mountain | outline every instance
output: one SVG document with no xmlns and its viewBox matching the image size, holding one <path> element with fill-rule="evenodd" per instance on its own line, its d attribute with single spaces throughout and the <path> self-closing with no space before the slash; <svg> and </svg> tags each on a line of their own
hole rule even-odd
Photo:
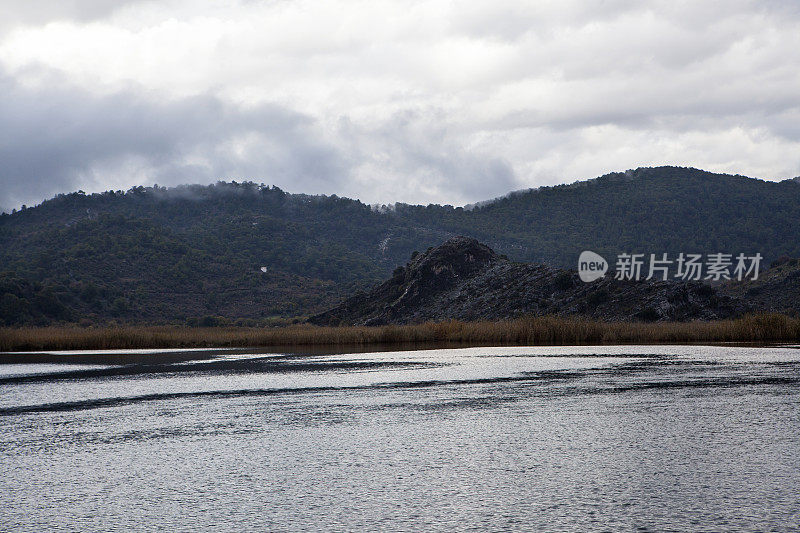
<svg viewBox="0 0 800 533">
<path fill-rule="evenodd" d="M 513 193 L 472 210 L 442 206 L 397 206 L 398 217 L 420 226 L 437 228 L 453 235 L 467 235 L 487 244 L 514 259 L 568 268 L 576 267 L 578 254 L 583 250 L 592 250 L 606 257 L 613 257 L 620 253 L 668 253 L 671 257 L 680 253 L 761 253 L 769 263 L 783 255 L 800 257 L 800 181 L 768 182 L 746 177 L 711 173 L 691 168 L 657 167 L 609 174 L 592 180 Z"/>
<path fill-rule="evenodd" d="M 608 276 L 590 283 L 582 282 L 575 271 L 534 264 L 517 263 L 498 255 L 488 247 L 473 239 L 459 237 L 447 241 L 440 246 L 415 256 L 403 267 L 397 268 L 390 279 L 368 292 L 355 295 L 333 309 L 310 318 L 311 323 L 323 325 L 366 325 L 409 324 L 452 319 L 464 321 L 513 319 L 523 315 L 581 316 L 605 320 L 706 320 L 733 317 L 754 309 L 743 300 L 718 293 L 718 288 L 699 282 L 653 281 L 620 281 Z"/>
<path fill-rule="evenodd" d="M 56 321 L 182 322 L 204 316 L 220 316 L 236 319 L 261 319 L 298 316 L 322 308 L 360 284 L 377 282 L 399 261 L 378 246 L 391 231 L 395 240 L 391 251 L 408 255 L 419 242 L 422 231 L 406 238 L 400 225 L 359 202 L 335 197 L 316 197 L 288 194 L 278 189 L 251 184 L 222 183 L 208 187 L 192 186 L 167 190 L 156 187 L 89 195 L 75 192 L 0 218 L 0 319 L 7 323 L 45 323 Z M 430 236 L 431 244 L 440 240 L 440 236 Z"/>
<path fill-rule="evenodd" d="M 610 258 L 621 252 L 656 253 L 762 253 L 765 265 L 783 256 L 800 257 L 800 183 L 794 180 L 772 182 L 675 167 L 658 167 L 615 173 L 575 184 L 521 191 L 472 207 L 396 205 L 376 208 L 343 197 L 290 194 L 276 188 L 252 183 L 220 183 L 210 186 L 144 187 L 94 194 L 74 193 L 60 195 L 37 206 L 0 216 L 0 325 L 63 323 L 224 323 L 230 321 L 265 324 L 301 320 L 335 306 L 352 293 L 378 284 L 415 251 L 423 251 L 459 234 L 475 238 L 513 260 L 564 268 L 575 267 L 579 253 L 587 248 Z"/>
</svg>

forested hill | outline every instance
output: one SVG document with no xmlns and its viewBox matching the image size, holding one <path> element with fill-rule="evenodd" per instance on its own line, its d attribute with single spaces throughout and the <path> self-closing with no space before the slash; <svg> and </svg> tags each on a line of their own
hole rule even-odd
<svg viewBox="0 0 800 533">
<path fill-rule="evenodd" d="M 266 320 L 272 318 L 299 317 L 325 308 L 356 288 L 379 281 L 416 248 L 440 243 L 443 235 L 421 229 L 408 229 L 405 223 L 379 213 L 360 202 L 342 198 L 288 194 L 276 188 L 246 183 L 220 183 L 210 186 L 189 186 L 170 189 L 137 187 L 128 191 L 87 195 L 80 193 L 61 195 L 38 206 L 0 217 L 0 323 L 41 323 L 49 321 L 97 321 L 184 322 L 201 317 Z"/>
<path fill-rule="evenodd" d="M 264 321 L 304 317 L 328 308 L 357 289 L 372 286 L 407 259 L 414 250 L 424 250 L 458 234 L 477 238 L 514 260 L 573 267 L 581 250 L 590 249 L 612 258 L 618 252 L 665 253 L 762 253 L 766 264 L 780 256 L 800 257 L 800 183 L 793 179 L 777 183 L 674 167 L 662 167 L 611 174 L 585 182 L 515 193 L 474 208 L 396 205 L 391 209 L 373 209 L 358 201 L 335 197 L 298 195 L 251 183 L 220 183 L 210 186 L 188 186 L 169 189 L 136 187 L 126 192 L 61 195 L 38 206 L 0 217 L 0 324 L 41 323 L 68 321 L 100 322 L 211 323 L 228 320 Z"/>
<path fill-rule="evenodd" d="M 427 207 L 399 205 L 396 211 L 399 217 L 419 225 L 471 236 L 518 260 L 575 268 L 579 252 L 588 248 L 611 258 L 620 252 L 661 253 L 754 253 L 759 251 L 770 261 L 782 255 L 800 257 L 800 178 L 778 182 L 769 182 L 746 177 L 717 174 L 689 168 L 657 167 L 610 174 L 587 181 L 514 193 L 473 210 L 436 206 Z"/>
</svg>

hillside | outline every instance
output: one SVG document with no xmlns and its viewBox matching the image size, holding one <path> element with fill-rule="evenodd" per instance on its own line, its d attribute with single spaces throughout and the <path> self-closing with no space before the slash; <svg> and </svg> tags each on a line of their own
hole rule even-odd
<svg viewBox="0 0 800 533">
<path fill-rule="evenodd" d="M 346 198 L 290 194 L 273 187 L 237 182 L 203 186 L 137 188 L 89 195 L 81 192 L 61 195 L 40 205 L 0 216 L 0 325 L 64 322 L 107 323 L 213 323 L 227 320 L 260 323 L 302 319 L 335 306 L 353 292 L 379 283 L 416 250 L 423 251 L 456 235 L 473 236 L 513 260 L 546 264 L 555 267 L 574 267 L 579 253 L 588 248 L 610 258 L 620 252 L 668 253 L 689 252 L 762 253 L 766 265 L 782 256 L 800 257 L 800 183 L 792 179 L 777 183 L 670 166 L 611 174 L 587 182 L 520 192 L 472 208 L 398 205 L 378 210 Z"/>
<path fill-rule="evenodd" d="M 746 300 L 756 307 L 795 316 L 800 316 L 800 258 L 791 259 L 787 257 L 775 261 L 773 267 L 762 273 L 759 279 L 745 283 L 730 283 L 721 287 L 722 293 L 732 297 Z"/>
<path fill-rule="evenodd" d="M 173 189 L 145 188 L 91 195 L 77 193 L 60 196 L 37 207 L 0 218 L 0 317 L 7 323 L 40 323 L 86 319 L 93 321 L 179 322 L 205 316 L 253 319 L 301 316 L 312 309 L 324 308 L 339 295 L 361 284 L 375 282 L 394 266 L 396 259 L 377 247 L 393 228 L 393 252 L 409 254 L 421 238 L 417 231 L 405 246 L 401 228 L 360 202 L 333 197 L 312 197 L 286 194 L 278 189 L 236 183 Z"/>
<path fill-rule="evenodd" d="M 516 263 L 498 255 L 488 247 L 473 239 L 452 238 L 440 246 L 415 256 L 403 267 L 397 268 L 391 278 L 369 292 L 355 295 L 333 309 L 311 318 L 310 322 L 322 325 L 367 325 L 410 324 L 453 319 L 462 321 L 511 319 L 529 315 L 579 316 L 611 321 L 706 320 L 735 317 L 755 309 L 743 300 L 720 294 L 716 288 L 699 282 L 619 281 L 610 276 L 590 283 L 582 283 L 575 271 L 534 264 Z"/>
<path fill-rule="evenodd" d="M 589 249 L 611 258 L 620 253 L 668 253 L 673 256 L 679 253 L 762 253 L 768 264 L 782 255 L 800 257 L 800 181 L 769 182 L 740 176 L 717 174 L 689 168 L 659 167 L 610 174 L 594 179 L 573 184 L 516 192 L 472 210 L 439 206 L 397 206 L 397 213 L 400 218 L 424 227 L 435 227 L 452 235 L 467 235 L 486 243 L 515 260 L 543 263 L 573 269 L 580 251 Z"/>
</svg>

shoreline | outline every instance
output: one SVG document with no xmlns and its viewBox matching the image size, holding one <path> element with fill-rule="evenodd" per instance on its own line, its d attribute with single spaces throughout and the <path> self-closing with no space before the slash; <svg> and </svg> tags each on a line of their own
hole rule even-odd
<svg viewBox="0 0 800 533">
<path fill-rule="evenodd" d="M 451 321 L 410 325 L 324 327 L 303 325 L 276 328 L 230 327 L 195 328 L 172 326 L 134 326 L 100 327 L 61 326 L 0 328 L 0 352 L 34 352 L 80 350 L 127 350 L 142 349 L 223 348 L 330 349 L 349 347 L 361 350 L 403 346 L 414 349 L 437 345 L 449 347 L 487 346 L 491 345 L 508 346 L 666 344 L 751 343 L 800 343 L 800 319 L 778 314 L 755 314 L 736 319 L 701 322 L 601 322 L 577 318 L 529 317 L 497 322 L 467 322 Z"/>
</svg>

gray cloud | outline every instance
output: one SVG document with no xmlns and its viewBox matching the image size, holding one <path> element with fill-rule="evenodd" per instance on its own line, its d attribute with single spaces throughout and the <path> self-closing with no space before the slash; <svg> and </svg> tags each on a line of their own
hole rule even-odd
<svg viewBox="0 0 800 533">
<path fill-rule="evenodd" d="M 16 0 L 0 0 L 0 9 L 4 14 L 3 18 L 7 24 L 40 24 L 55 20 L 71 20 L 84 21 L 101 19 L 126 6 L 145 2 L 149 0 L 27 0 L 20 2 Z"/>
<path fill-rule="evenodd" d="M 273 104 L 242 108 L 208 95 L 163 100 L 141 89 L 98 95 L 70 85 L 54 73 L 43 73 L 50 80 L 46 88 L 27 88 L 0 71 L 0 161 L 0 211 L 25 204 L 32 205 L 61 191 L 123 189 L 139 184 L 170 185 L 213 182 L 221 179 L 250 180 L 276 185 L 294 192 L 341 194 L 373 200 L 388 198 L 424 202 L 428 196 L 459 202 L 493 195 L 519 186 L 509 164 L 496 156 L 471 154 L 448 136 L 444 115 L 431 109 L 426 113 L 406 111 L 368 128 L 344 118 L 326 135 L 312 117 Z M 372 194 L 378 188 L 389 196 Z"/>
<path fill-rule="evenodd" d="M 152 0 L 29 0 L 22 1 L 13 0 L 0 0 L 0 35 L 21 25 L 41 25 L 56 21 L 64 21 L 87 22 L 104 19 L 120 9 L 132 5 L 145 3 Z"/>
<path fill-rule="evenodd" d="M 674 164 L 779 179 L 800 174 L 800 3 L 786 0 L 735 0 L 693 3 L 658 0 L 528 2 L 521 0 L 477 0 L 456 5 L 446 0 L 420 2 L 318 3 L 251 0 L 205 3 L 182 0 L 113 2 L 101 0 L 37 1 L 9 4 L 0 26 L 0 205 L 30 204 L 61 190 L 122 188 L 141 183 L 205 182 L 229 178 L 262 181 L 300 192 L 342 194 L 370 202 L 469 203 L 504 194 L 507 190 L 574 181 L 636 166 Z"/>
<path fill-rule="evenodd" d="M 514 171 L 508 162 L 494 154 L 477 152 L 462 145 L 459 133 L 450 131 L 447 115 L 440 110 L 427 108 L 422 110 L 407 110 L 397 113 L 370 127 L 355 124 L 348 120 L 341 120 L 336 133 L 349 155 L 355 159 L 355 166 L 363 168 L 365 172 L 372 172 L 386 189 L 387 176 L 392 184 L 388 186 L 388 198 L 423 203 L 431 196 L 449 203 L 466 203 L 468 199 L 482 198 L 519 187 Z"/>
<path fill-rule="evenodd" d="M 148 183 L 173 184 L 188 182 L 207 182 L 222 178 L 270 177 L 273 182 L 310 190 L 318 189 L 337 190 L 347 175 L 346 167 L 337 151 L 315 137 L 313 119 L 277 106 L 264 105 L 254 109 L 243 110 L 210 96 L 200 96 L 173 101 L 156 99 L 151 95 L 129 91 L 100 97 L 61 83 L 45 89 L 30 90 L 22 87 L 6 75 L 0 79 L 0 162 L 0 204 L 6 207 L 35 202 L 54 193 L 79 189 L 93 190 L 115 185 L 133 185 L 142 180 Z"/>
</svg>

